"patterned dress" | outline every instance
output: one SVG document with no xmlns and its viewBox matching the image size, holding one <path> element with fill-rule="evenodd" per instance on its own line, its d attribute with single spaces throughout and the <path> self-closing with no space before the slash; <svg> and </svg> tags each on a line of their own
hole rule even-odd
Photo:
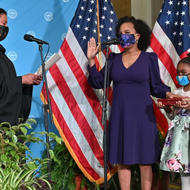
<svg viewBox="0 0 190 190">
<path fill-rule="evenodd" d="M 175 172 L 186 173 L 190 173 L 190 132 L 189 134 L 190 126 L 190 110 L 182 109 L 183 108 L 179 108 L 175 110 L 173 117 L 170 123 L 164 146 L 162 152 L 161 156 L 160 167 L 162 170 Z M 177 94 L 190 97 L 190 91 L 186 92 L 184 92 L 183 88 L 180 88 L 173 92 Z"/>
</svg>

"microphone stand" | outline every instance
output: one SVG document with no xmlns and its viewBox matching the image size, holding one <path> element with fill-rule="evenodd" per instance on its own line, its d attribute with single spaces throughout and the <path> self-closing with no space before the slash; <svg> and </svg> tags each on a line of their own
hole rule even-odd
<svg viewBox="0 0 190 190">
<path fill-rule="evenodd" d="M 109 79 L 109 72 L 108 59 L 109 45 L 106 45 L 106 56 L 105 69 L 104 80 L 103 97 L 102 116 L 102 122 L 104 129 L 103 138 L 103 142 L 104 158 L 104 190 L 106 190 L 108 189 L 107 174 L 107 97 L 109 97 Z"/>
<path fill-rule="evenodd" d="M 48 134 L 49 131 L 48 122 L 48 111 L 49 109 L 49 113 L 51 122 L 53 121 L 52 112 L 51 104 L 50 100 L 48 87 L 46 74 L 45 69 L 45 64 L 43 58 L 43 53 L 42 55 L 43 49 L 42 47 L 43 43 L 39 42 L 37 42 L 39 46 L 40 55 L 41 57 L 42 73 L 43 78 L 45 82 L 46 87 L 47 103 L 46 105 L 44 102 L 43 107 L 43 109 L 44 119 L 45 130 Z M 50 144 L 49 137 L 46 133 L 46 143 L 47 143 L 46 147 L 48 162 L 47 164 L 48 168 L 48 179 L 51 180 L 51 165 L 49 149 L 50 149 Z"/>
</svg>

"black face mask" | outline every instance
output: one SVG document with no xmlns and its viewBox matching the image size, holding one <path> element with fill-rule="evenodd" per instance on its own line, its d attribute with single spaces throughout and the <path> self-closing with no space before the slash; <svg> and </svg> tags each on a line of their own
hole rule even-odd
<svg viewBox="0 0 190 190">
<path fill-rule="evenodd" d="M 7 26 L 0 25 L 0 41 L 4 40 L 6 37 L 8 33 L 9 29 Z"/>
</svg>

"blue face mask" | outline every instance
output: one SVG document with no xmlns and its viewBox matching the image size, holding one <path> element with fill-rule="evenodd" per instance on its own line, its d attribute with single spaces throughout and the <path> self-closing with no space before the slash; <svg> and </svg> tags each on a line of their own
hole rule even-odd
<svg viewBox="0 0 190 190">
<path fill-rule="evenodd" d="M 126 48 L 131 45 L 136 43 L 136 40 L 134 34 L 121 34 L 120 39 L 120 46 L 121 44 L 122 48 Z"/>
<path fill-rule="evenodd" d="M 188 78 L 188 75 L 185 75 L 181 76 L 177 76 L 176 78 L 178 82 L 181 86 L 185 86 L 189 84 L 190 82 Z"/>
</svg>

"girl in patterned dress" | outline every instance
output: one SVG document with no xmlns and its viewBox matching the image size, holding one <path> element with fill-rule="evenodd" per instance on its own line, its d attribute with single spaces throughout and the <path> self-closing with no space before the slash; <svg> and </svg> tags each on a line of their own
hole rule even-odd
<svg viewBox="0 0 190 190">
<path fill-rule="evenodd" d="M 168 133 L 167 134 L 161 156 L 160 165 L 161 170 L 172 172 L 179 172 L 181 175 L 182 186 L 182 190 L 190 190 L 190 130 L 190 74 L 190 57 L 187 57 L 179 61 L 177 68 L 177 75 L 178 73 L 177 80 L 182 87 L 173 92 L 181 97 L 182 97 L 182 101 L 177 102 L 174 106 L 170 107 L 166 107 L 160 104 L 159 106 L 164 108 L 168 116 L 171 121 L 169 125 Z"/>
</svg>

